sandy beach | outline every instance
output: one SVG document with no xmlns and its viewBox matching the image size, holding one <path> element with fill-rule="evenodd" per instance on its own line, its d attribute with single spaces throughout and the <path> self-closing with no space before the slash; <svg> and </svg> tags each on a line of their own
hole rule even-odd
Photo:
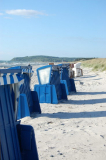
<svg viewBox="0 0 106 160">
<path fill-rule="evenodd" d="M 61 159 L 68 160 L 106 160 L 106 72 L 93 72 L 91 69 L 83 68 L 84 76 L 75 78 L 75 82 L 77 91 L 77 93 L 73 93 L 68 96 L 68 101 L 62 101 L 58 104 L 46 104 L 44 103 L 40 104 L 42 112 L 41 115 L 33 113 L 31 117 L 27 117 L 21 120 L 22 124 L 32 125 L 34 127 L 37 146 L 39 156 L 39 160 L 63 160 Z M 36 72 L 36 68 L 41 66 L 33 66 L 34 74 L 31 80 L 31 88 L 33 91 L 33 86 L 38 83 Z"/>
</svg>

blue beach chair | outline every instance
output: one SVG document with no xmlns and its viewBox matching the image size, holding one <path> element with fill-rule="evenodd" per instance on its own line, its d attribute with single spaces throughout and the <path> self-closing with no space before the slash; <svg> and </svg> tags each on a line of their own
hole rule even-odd
<svg viewBox="0 0 106 160">
<path fill-rule="evenodd" d="M 65 91 L 65 86 L 60 80 L 60 76 L 61 66 L 53 65 L 46 65 L 48 66 L 44 66 L 37 69 L 37 73 L 39 84 L 40 85 L 35 85 L 34 88 L 34 92 L 35 90 L 38 94 L 39 102 L 42 103 L 48 103 L 57 104 L 59 101 L 60 100 L 64 99 L 67 100 L 66 89 Z"/>
<path fill-rule="evenodd" d="M 31 91 L 30 87 L 30 83 L 31 77 L 33 73 L 32 68 L 33 67 L 29 65 L 27 66 L 18 66 L 10 68 L 10 69 L 14 70 L 14 71 L 18 69 L 20 70 L 20 74 L 23 79 L 24 80 L 17 84 L 14 84 L 12 87 L 15 93 L 16 100 L 15 101 L 15 112 L 16 110 L 15 116 L 18 118 L 16 119 L 20 119 L 27 116 L 30 116 L 30 113 L 37 112 L 37 113 L 41 113 L 40 105 L 39 103 L 38 96 L 36 91 Z M 17 116 L 16 114 L 17 112 Z"/>
<path fill-rule="evenodd" d="M 15 119 L 15 111 L 14 109 L 15 107 L 13 102 L 15 102 L 14 98 L 15 98 L 14 94 L 12 92 L 12 88 L 13 83 L 14 85 L 22 81 L 23 79 L 21 76 L 21 70 L 19 69 L 15 70 L 11 69 L 1 69 L 0 72 L 0 160 L 39 160 L 37 150 L 36 144 L 34 131 L 32 126 L 26 125 L 21 125 L 20 122 Z"/>
<path fill-rule="evenodd" d="M 71 92 L 76 92 L 76 87 L 75 86 L 74 79 L 70 78 L 69 75 L 69 70 L 70 64 L 59 64 L 59 66 L 61 66 L 60 78 L 61 82 L 61 83 L 65 84 L 66 92 L 68 96 Z"/>
</svg>

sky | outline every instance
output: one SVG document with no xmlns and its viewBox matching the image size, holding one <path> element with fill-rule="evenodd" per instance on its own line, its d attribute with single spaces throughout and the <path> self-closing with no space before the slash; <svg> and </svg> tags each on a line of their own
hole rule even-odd
<svg viewBox="0 0 106 160">
<path fill-rule="evenodd" d="M 19 57 L 39 55 L 44 55 L 62 57 L 91 57 L 106 58 L 106 0 L 0 0 L 0 60 L 9 60 L 15 57 Z"/>
</svg>

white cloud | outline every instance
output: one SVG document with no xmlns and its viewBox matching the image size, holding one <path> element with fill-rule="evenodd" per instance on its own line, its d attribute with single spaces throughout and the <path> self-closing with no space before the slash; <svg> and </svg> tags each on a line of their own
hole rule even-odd
<svg viewBox="0 0 106 160">
<path fill-rule="evenodd" d="M 47 16 L 47 14 L 46 13 L 34 10 L 18 9 L 16 10 L 6 10 L 6 13 L 12 15 L 25 16 L 37 16 L 39 15 L 44 16 L 42 15 Z"/>
<path fill-rule="evenodd" d="M 0 13 L 0 15 L 3 15 L 3 13 Z"/>
</svg>

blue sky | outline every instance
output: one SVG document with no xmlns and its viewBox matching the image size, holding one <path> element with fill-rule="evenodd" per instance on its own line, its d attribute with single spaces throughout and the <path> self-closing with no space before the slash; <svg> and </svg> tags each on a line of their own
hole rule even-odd
<svg viewBox="0 0 106 160">
<path fill-rule="evenodd" d="M 106 0 L 16 0 L 0 0 L 0 60 L 9 60 L 15 57 L 27 56 L 40 55 L 44 55 L 64 57 L 101 57 L 106 58 Z"/>
</svg>

